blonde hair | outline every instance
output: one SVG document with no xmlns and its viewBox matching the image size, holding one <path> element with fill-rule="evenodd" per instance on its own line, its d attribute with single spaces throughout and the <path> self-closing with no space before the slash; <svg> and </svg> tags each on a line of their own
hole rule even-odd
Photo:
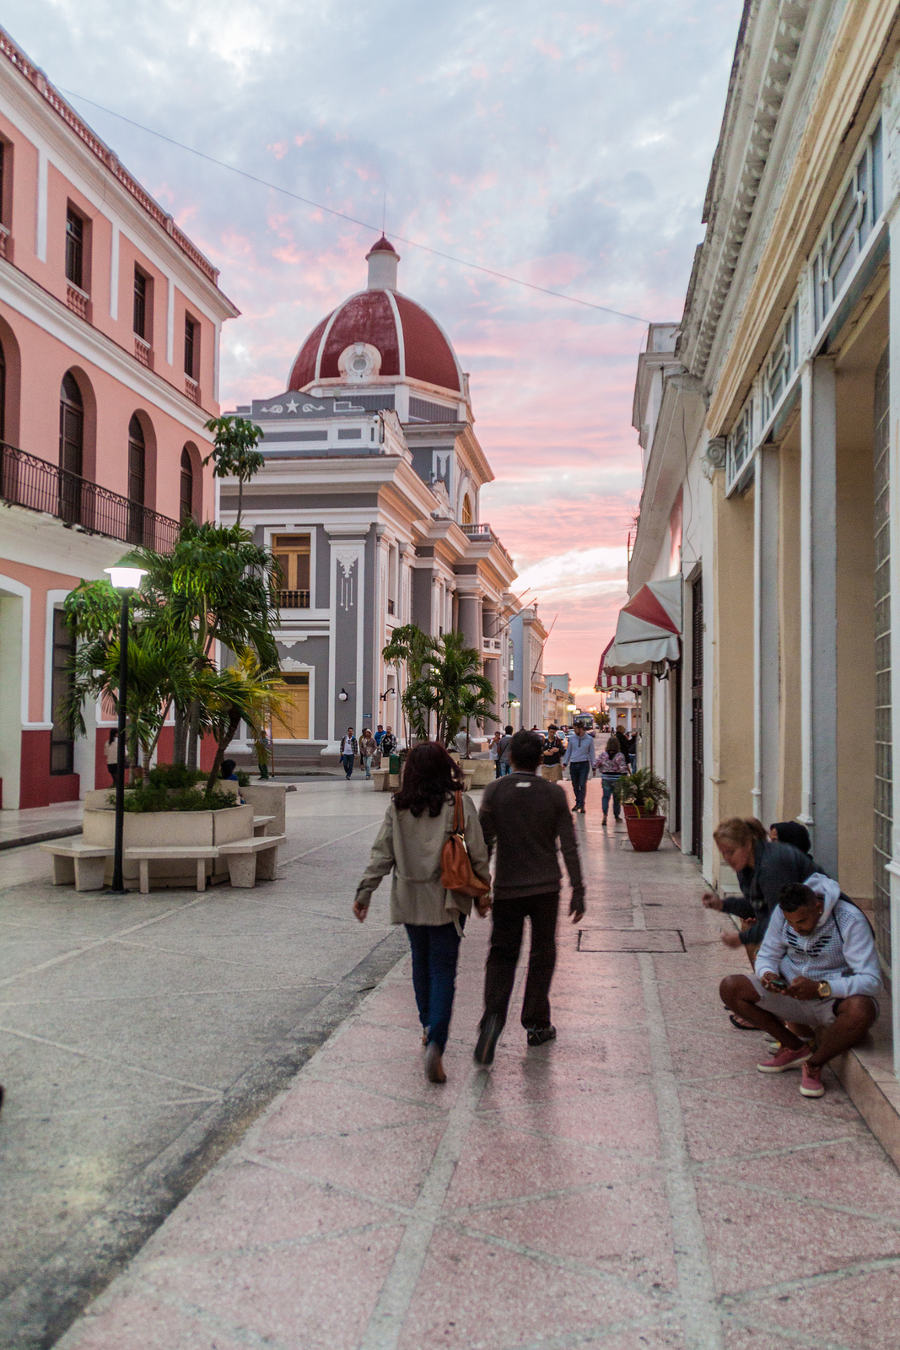
<svg viewBox="0 0 900 1350">
<path fill-rule="evenodd" d="M 761 821 L 756 818 L 731 817 L 722 821 L 713 833 L 713 837 L 716 844 L 728 843 L 741 847 L 745 847 L 757 840 L 761 841 L 767 839 L 767 832 Z"/>
</svg>

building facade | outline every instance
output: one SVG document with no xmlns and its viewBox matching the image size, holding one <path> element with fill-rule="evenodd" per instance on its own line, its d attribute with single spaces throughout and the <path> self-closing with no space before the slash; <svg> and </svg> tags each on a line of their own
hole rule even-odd
<svg viewBox="0 0 900 1350">
<path fill-rule="evenodd" d="M 543 653 L 548 634 L 538 614 L 538 605 L 531 604 L 516 611 L 509 620 L 509 682 L 508 702 L 510 709 L 509 724 L 526 729 L 542 725 L 544 720 L 545 678 L 543 672 Z"/>
<path fill-rule="evenodd" d="M 900 741 L 900 663 L 892 661 L 900 617 L 900 291 L 891 262 L 900 249 L 900 27 L 897 4 L 752 0 L 745 7 L 704 214 L 707 234 L 697 253 L 680 326 L 654 325 L 638 374 L 638 390 L 658 380 L 659 398 L 646 397 L 644 482 L 639 530 L 628 578 L 631 596 L 653 578 L 679 578 L 682 592 L 681 659 L 665 681 L 651 680 L 654 755 L 678 786 L 683 814 L 682 847 L 692 847 L 713 882 L 722 872 L 711 834 L 718 819 L 739 813 L 770 821 L 795 817 L 810 828 L 816 857 L 871 914 L 883 967 L 892 979 L 900 969 L 900 780 L 893 768 L 894 748 Z M 900 1044 L 900 1000 L 894 999 L 895 1049 Z M 651 352 L 662 330 L 670 334 L 660 355 Z"/>
<path fill-rule="evenodd" d="M 0 562 L 0 774 L 3 808 L 30 807 L 76 799 L 88 789 L 109 782 L 101 746 L 114 720 L 110 709 L 89 711 L 89 736 L 72 740 L 58 716 L 71 640 L 59 609 L 65 596 L 82 579 L 96 578 L 135 544 L 170 548 L 183 517 L 212 518 L 215 509 L 211 473 L 201 462 L 211 447 L 203 422 L 218 412 L 218 344 L 222 322 L 238 313 L 218 287 L 218 272 L 0 29 L 0 440 L 2 444 Z"/>
<path fill-rule="evenodd" d="M 344 300 L 303 340 L 283 393 L 238 408 L 264 429 L 265 466 L 243 490 L 243 524 L 277 556 L 281 569 L 279 653 L 288 709 L 272 727 L 277 762 L 313 761 L 336 752 L 345 729 L 384 724 L 405 735 L 400 702 L 407 672 L 385 663 L 381 654 L 396 628 L 412 623 L 435 637 L 457 629 L 479 653 L 483 670 L 496 690 L 498 715 L 507 697 L 509 588 L 516 573 L 511 558 L 480 512 L 480 490 L 494 476 L 476 436 L 468 385 L 447 335 L 424 309 L 397 290 L 399 256 L 384 236 L 368 251 L 368 287 Z M 236 518 L 237 485 L 223 479 L 219 512 L 226 523 Z"/>
</svg>

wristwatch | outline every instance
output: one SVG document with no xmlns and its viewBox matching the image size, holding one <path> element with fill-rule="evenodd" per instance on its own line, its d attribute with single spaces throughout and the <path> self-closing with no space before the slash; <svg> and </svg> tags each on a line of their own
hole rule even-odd
<svg viewBox="0 0 900 1350">
<path fill-rule="evenodd" d="M 817 992 L 819 997 L 824 999 L 832 996 L 832 990 L 829 981 L 820 981 L 817 986 Z"/>
</svg>

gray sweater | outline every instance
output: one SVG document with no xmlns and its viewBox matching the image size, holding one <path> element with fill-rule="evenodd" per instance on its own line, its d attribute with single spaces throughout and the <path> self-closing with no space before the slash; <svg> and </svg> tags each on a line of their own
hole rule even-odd
<svg viewBox="0 0 900 1350">
<path fill-rule="evenodd" d="M 758 975 L 768 972 L 782 975 L 789 985 L 799 975 L 817 982 L 828 981 L 834 996 L 839 998 L 860 994 L 874 995 L 882 988 L 882 981 L 872 930 L 863 912 L 851 902 L 842 898 L 838 883 L 819 872 L 806 878 L 805 883 L 823 899 L 824 905 L 822 916 L 811 934 L 803 937 L 792 929 L 784 912 L 779 906 L 774 910 L 756 959 L 755 970 Z"/>
</svg>

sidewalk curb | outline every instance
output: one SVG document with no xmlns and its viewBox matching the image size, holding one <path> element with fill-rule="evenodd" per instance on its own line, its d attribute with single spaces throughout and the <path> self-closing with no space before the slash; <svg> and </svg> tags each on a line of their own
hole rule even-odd
<svg viewBox="0 0 900 1350">
<path fill-rule="evenodd" d="M 0 840 L 0 851 L 31 846 L 39 843 L 56 839 L 82 834 L 82 825 L 70 826 L 72 827 L 60 827 L 21 838 L 6 840 Z"/>
<path fill-rule="evenodd" d="M 0 1345 L 15 1345 L 18 1350 L 50 1350 L 89 1303 L 109 1284 L 203 1176 L 242 1136 L 278 1093 L 284 1090 L 334 1030 L 407 953 L 405 934 L 398 928 L 381 940 L 293 1029 L 278 1039 L 228 1090 L 124 1188 L 112 1202 L 42 1264 L 40 1271 L 0 1301 Z"/>
</svg>

